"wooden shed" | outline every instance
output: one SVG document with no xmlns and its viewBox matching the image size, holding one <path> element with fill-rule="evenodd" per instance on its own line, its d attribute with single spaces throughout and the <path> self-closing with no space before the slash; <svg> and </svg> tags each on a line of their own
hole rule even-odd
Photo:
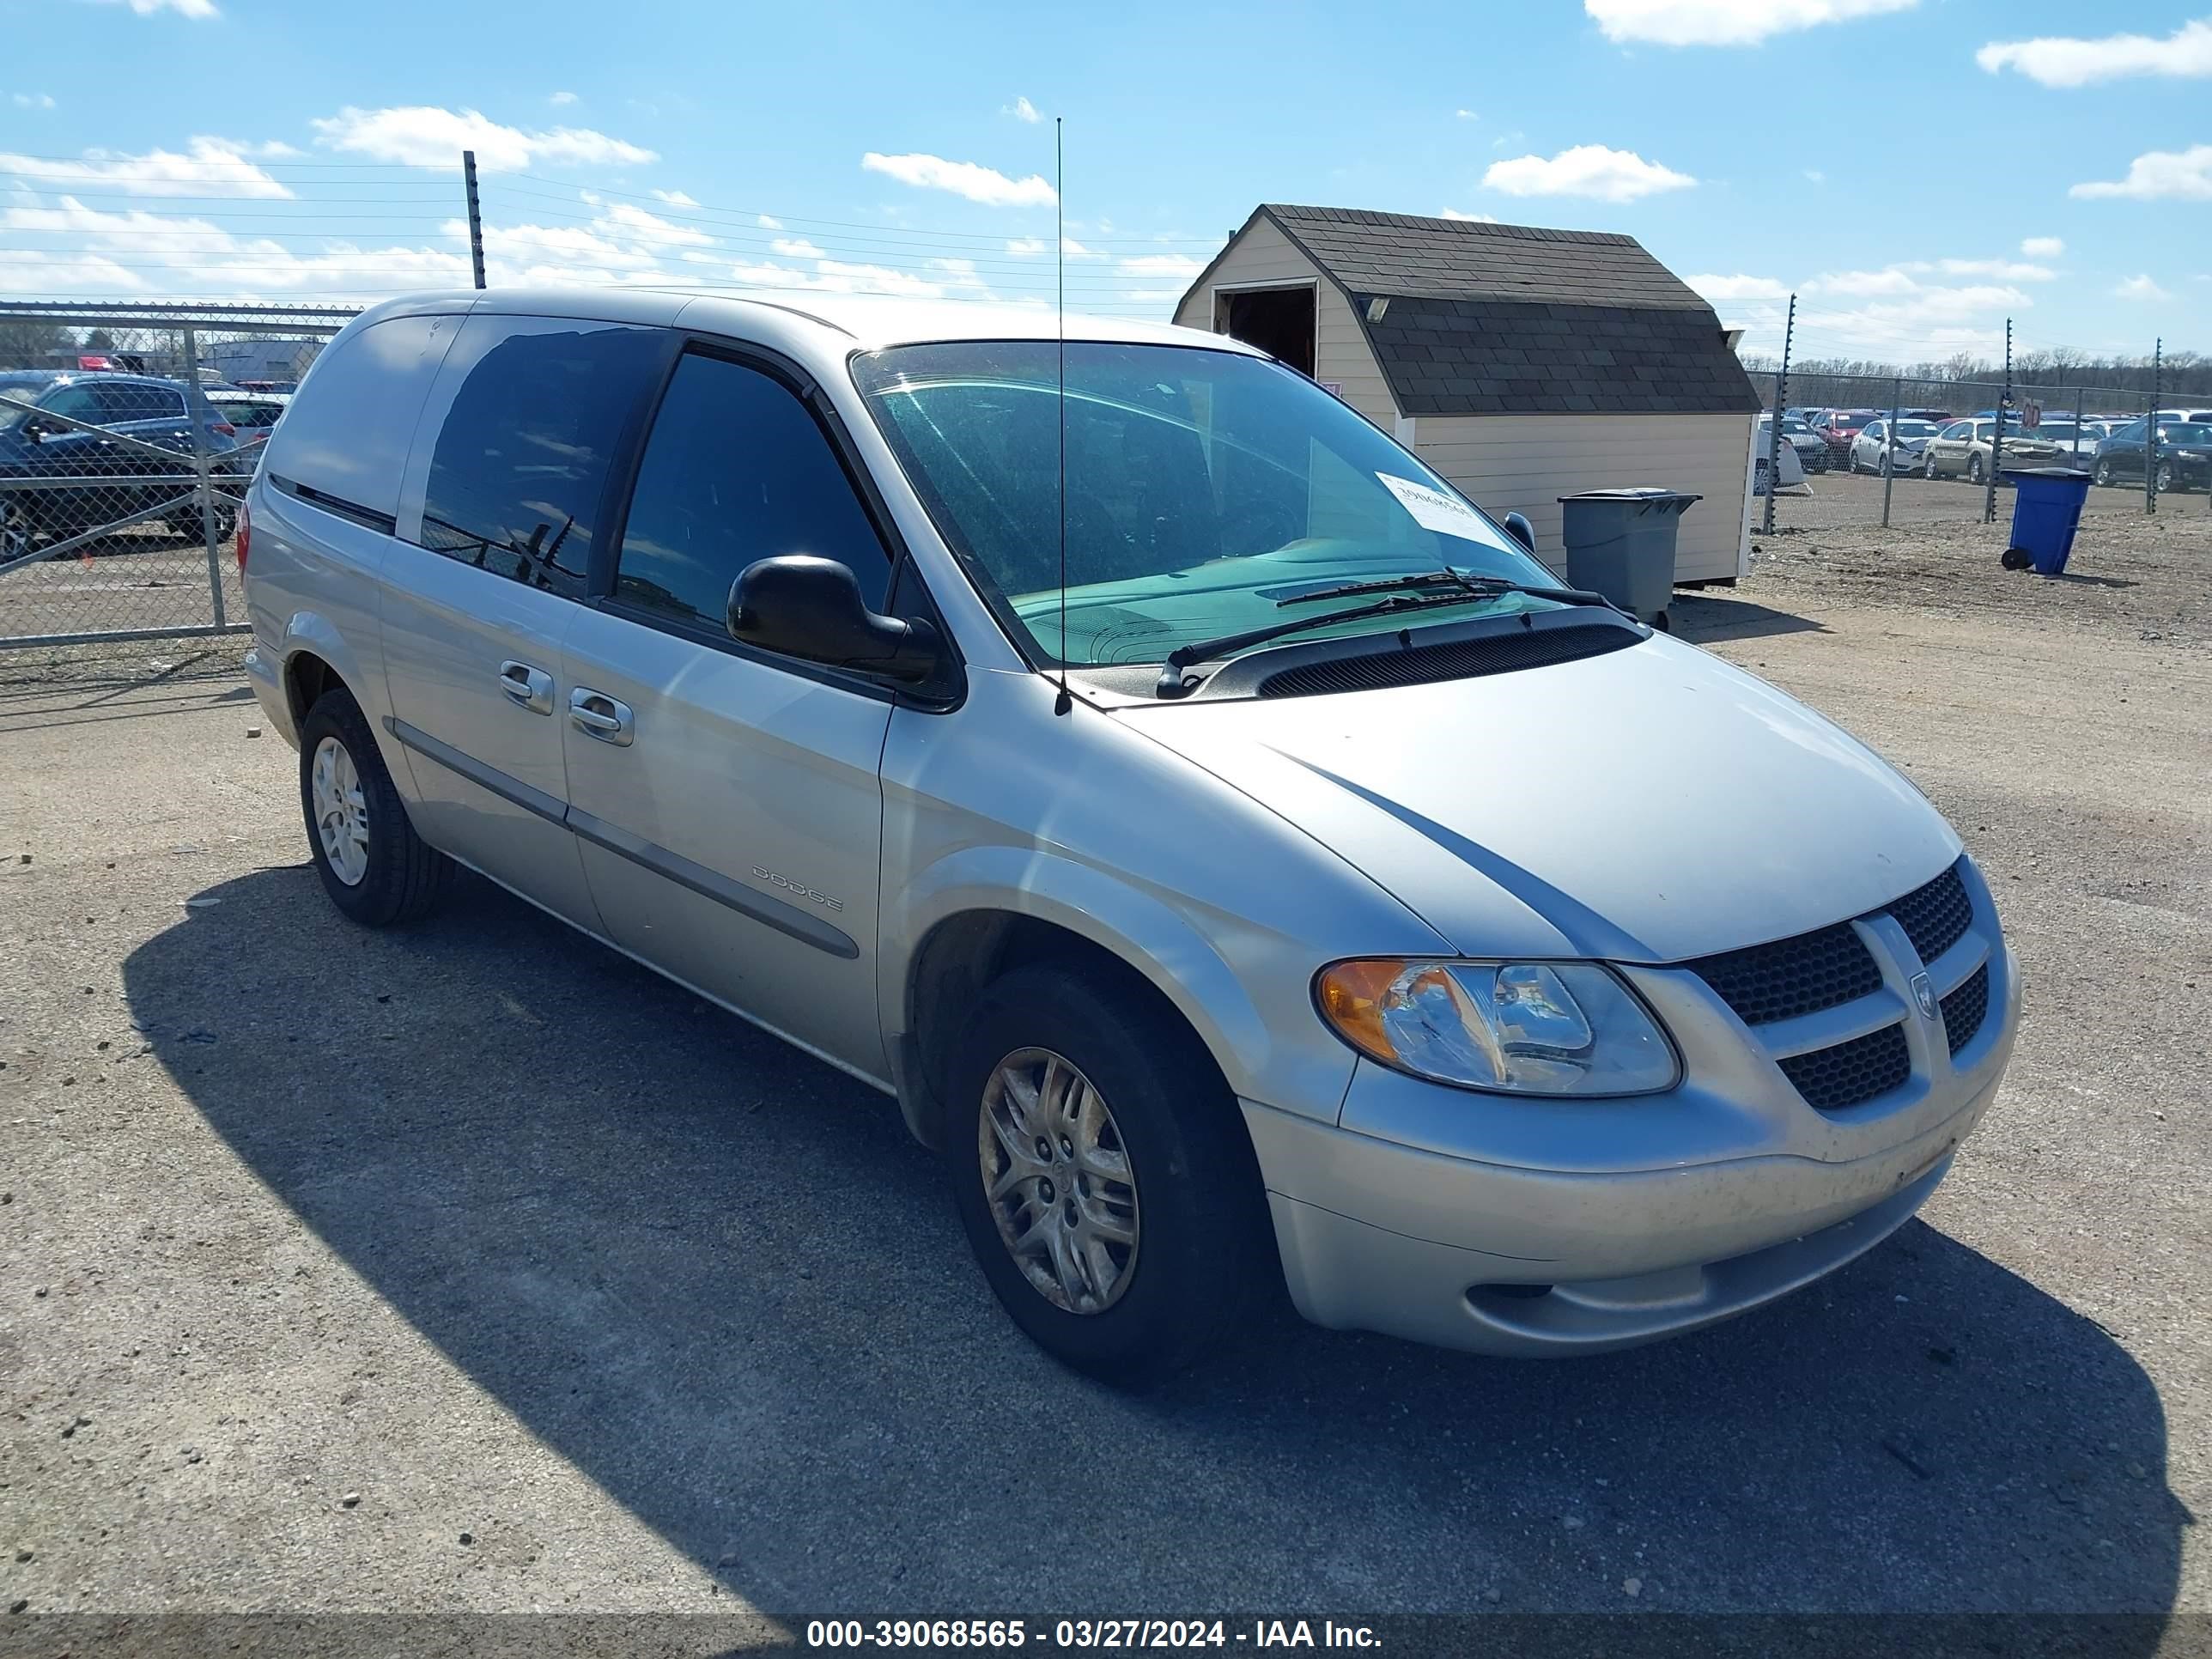
<svg viewBox="0 0 2212 1659">
<path fill-rule="evenodd" d="M 1631 236 L 1340 209 L 1262 204 L 1178 302 L 1176 322 L 1246 340 L 1317 380 L 1497 516 L 1519 510 L 1535 526 L 1538 556 L 1563 574 L 1559 496 L 1597 488 L 1658 483 L 1704 497 L 1680 522 L 1678 581 L 1731 581 L 1748 568 L 1753 423 L 1762 405 L 1714 312 Z"/>
</svg>

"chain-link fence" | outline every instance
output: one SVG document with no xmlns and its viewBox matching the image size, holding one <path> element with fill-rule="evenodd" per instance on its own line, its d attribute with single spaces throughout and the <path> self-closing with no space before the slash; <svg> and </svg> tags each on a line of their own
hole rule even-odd
<svg viewBox="0 0 2212 1659">
<path fill-rule="evenodd" d="M 302 311 L 253 307 L 35 306 L 0 302 L 0 648 L 179 638 L 242 631 L 247 625 L 233 545 L 240 505 L 268 435 L 313 356 L 352 313 L 346 309 Z"/>
<path fill-rule="evenodd" d="M 2212 398 L 2198 392 L 2154 397 L 2140 389 L 2080 385 L 2023 385 L 1992 380 L 1793 372 L 1785 382 L 1773 372 L 1753 374 L 1768 408 L 1757 429 L 1755 470 L 1763 486 L 1771 458 L 1782 484 L 1757 506 L 1753 525 L 1770 530 L 1796 523 L 1889 525 L 1935 520 L 1990 520 L 2008 511 L 2007 477 L 2020 469 L 2057 466 L 2089 473 L 2094 511 L 2160 512 L 2162 500 L 2207 489 L 2203 468 L 2195 459 L 2208 435 L 2198 416 L 2212 417 Z"/>
</svg>

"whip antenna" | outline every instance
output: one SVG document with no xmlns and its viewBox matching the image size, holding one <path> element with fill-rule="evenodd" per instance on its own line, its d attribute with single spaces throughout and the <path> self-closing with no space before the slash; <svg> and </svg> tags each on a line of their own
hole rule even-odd
<svg viewBox="0 0 2212 1659">
<path fill-rule="evenodd" d="M 1056 281 L 1056 416 L 1058 444 L 1060 540 L 1060 687 L 1054 705 L 1055 716 L 1069 714 L 1073 702 L 1067 678 L 1068 645 L 1066 623 L 1067 548 L 1067 489 L 1065 344 L 1065 221 L 1061 117 L 1054 116 L 1055 147 L 1054 170 Z"/>
</svg>

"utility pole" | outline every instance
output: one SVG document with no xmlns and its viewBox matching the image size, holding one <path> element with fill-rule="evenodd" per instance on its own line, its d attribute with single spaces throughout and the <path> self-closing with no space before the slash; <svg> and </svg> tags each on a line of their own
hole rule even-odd
<svg viewBox="0 0 2212 1659">
<path fill-rule="evenodd" d="M 1766 495 L 1762 533 L 1771 534 L 1775 527 L 1775 499 L 1779 482 L 1778 457 L 1783 438 L 1784 408 L 1786 403 L 1788 374 L 1794 332 L 1795 293 L 1790 298 L 1781 365 L 1776 379 L 1773 406 L 1771 417 Z"/>
<path fill-rule="evenodd" d="M 1984 522 L 1993 522 L 1996 515 L 1996 489 L 2001 465 L 2006 421 L 2012 401 L 2012 319 L 2008 317 L 2006 321 L 2004 375 L 2002 392 L 1996 410 L 1990 461 L 1985 489 Z"/>
<path fill-rule="evenodd" d="M 462 158 L 474 286 L 478 291 L 486 289 L 485 264 L 475 155 L 472 150 L 464 150 Z"/>
<path fill-rule="evenodd" d="M 2156 513 L 2156 474 L 2159 428 L 2157 412 L 2162 394 L 2161 378 L 2162 337 L 2154 341 L 2150 406 L 2147 413 L 2144 467 L 2145 508 L 2147 515 Z"/>
</svg>

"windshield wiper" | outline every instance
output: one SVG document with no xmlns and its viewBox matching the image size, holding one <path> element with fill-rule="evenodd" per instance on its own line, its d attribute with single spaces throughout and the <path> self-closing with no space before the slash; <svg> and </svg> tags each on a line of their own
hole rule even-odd
<svg viewBox="0 0 2212 1659">
<path fill-rule="evenodd" d="M 1184 671 L 1193 665 L 1301 631 L 1383 613 L 1462 605 L 1474 599 L 1516 592 L 1574 605 L 1594 605 L 1617 611 L 1621 609 L 1602 595 L 1589 591 L 1516 583 L 1499 578 L 1468 578 L 1453 572 L 1449 578 L 1455 591 L 1440 593 L 1393 593 L 1376 603 L 1292 619 L 1237 634 L 1191 642 L 1169 653 L 1156 685 L 1156 696 L 1167 700 L 1188 695 L 1200 682 L 1185 680 Z M 1346 588 L 1323 591 L 1340 593 L 1372 591 L 1354 584 Z M 1323 595 L 1303 595 L 1278 604 Z M 1401 582 L 1393 581 L 1382 585 L 1395 587 Z M 1419 586 L 1431 585 L 1425 577 Z"/>
<path fill-rule="evenodd" d="M 1348 584 L 1292 595 L 1276 601 L 1278 607 L 1315 600 L 1415 587 L 1452 586 L 1468 597 L 1498 597 L 1512 592 L 1546 599 L 1565 604 L 1613 606 L 1613 602 L 1599 594 L 1583 590 L 1517 583 L 1502 577 L 1472 574 L 1448 567 L 1440 570 L 1413 573 L 1397 577 Z"/>
<path fill-rule="evenodd" d="M 1318 600 L 1389 592 L 1409 588 L 1449 586 L 1470 592 L 1490 591 L 1483 585 L 1492 579 L 1472 578 L 1455 568 L 1447 566 L 1440 569 L 1413 572 L 1394 576 L 1328 586 L 1297 592 L 1275 601 L 1279 607 Z"/>
</svg>

